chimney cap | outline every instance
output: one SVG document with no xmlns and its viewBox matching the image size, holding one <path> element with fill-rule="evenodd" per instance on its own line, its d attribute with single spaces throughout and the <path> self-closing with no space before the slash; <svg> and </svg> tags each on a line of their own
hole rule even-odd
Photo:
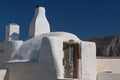
<svg viewBox="0 0 120 80">
<path fill-rule="evenodd" d="M 37 5 L 36 8 L 41 7 L 45 7 L 42 5 Z"/>
</svg>

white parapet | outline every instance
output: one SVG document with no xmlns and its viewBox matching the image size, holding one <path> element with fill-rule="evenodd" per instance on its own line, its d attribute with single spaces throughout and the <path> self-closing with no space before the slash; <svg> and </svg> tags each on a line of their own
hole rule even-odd
<svg viewBox="0 0 120 80">
<path fill-rule="evenodd" d="M 96 67 L 97 73 L 99 73 L 107 71 L 111 71 L 113 73 L 120 73 L 120 59 L 118 58 L 109 58 L 111 59 L 107 58 L 100 58 L 102 59 L 99 58 L 97 59 L 96 60 Z"/>
<path fill-rule="evenodd" d="M 57 79 L 60 80 L 77 80 L 79 79 L 71 78 L 66 78 L 62 79 Z"/>
<path fill-rule="evenodd" d="M 49 33 L 50 31 L 50 26 L 45 14 L 45 8 L 42 6 L 37 6 L 36 9 L 35 14 L 32 21 L 30 25 L 29 34 L 30 39 L 32 37 L 34 37 L 40 34 L 45 33 Z"/>
<path fill-rule="evenodd" d="M 104 73 L 98 73 L 97 76 L 97 80 L 120 80 L 120 73 L 108 73 L 102 72 Z"/>
<path fill-rule="evenodd" d="M 18 25 L 14 23 L 10 24 L 9 23 L 6 27 L 6 41 L 17 40 L 19 40 L 19 25 Z"/>
<path fill-rule="evenodd" d="M 6 69 L 0 69 L 0 80 L 5 80 L 6 75 L 7 71 Z"/>
<path fill-rule="evenodd" d="M 81 44 L 81 54 L 82 58 L 81 56 L 82 60 L 82 80 L 96 80 L 96 46 L 94 42 L 90 42 L 82 41 Z"/>
</svg>

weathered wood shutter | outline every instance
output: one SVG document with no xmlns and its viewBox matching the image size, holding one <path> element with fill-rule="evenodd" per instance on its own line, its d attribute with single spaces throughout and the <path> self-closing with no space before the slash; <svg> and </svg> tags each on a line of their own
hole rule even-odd
<svg viewBox="0 0 120 80">
<path fill-rule="evenodd" d="M 64 56 L 63 60 L 64 70 L 64 77 L 67 78 L 78 78 L 79 76 L 79 64 L 80 64 L 78 60 L 81 59 L 80 48 L 80 47 L 79 43 L 75 43 L 74 41 L 70 41 L 68 42 L 64 42 L 63 45 Z"/>
</svg>

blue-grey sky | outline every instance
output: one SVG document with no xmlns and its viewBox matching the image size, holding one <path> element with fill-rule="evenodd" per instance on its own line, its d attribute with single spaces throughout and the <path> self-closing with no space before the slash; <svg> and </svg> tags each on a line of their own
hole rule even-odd
<svg viewBox="0 0 120 80">
<path fill-rule="evenodd" d="M 46 8 L 46 14 L 48 19 L 51 26 L 51 31 L 63 31 L 70 32 L 75 34 L 81 39 L 87 39 L 92 37 L 101 36 L 106 36 L 120 34 L 120 1 L 118 0 L 0 0 L 0 42 L 4 41 L 5 35 L 5 26 L 9 23 L 16 23 L 20 25 L 20 39 L 24 40 L 27 38 L 28 34 L 29 26 L 32 19 L 34 15 L 35 10 L 35 6 L 41 4 L 45 6 Z"/>
</svg>

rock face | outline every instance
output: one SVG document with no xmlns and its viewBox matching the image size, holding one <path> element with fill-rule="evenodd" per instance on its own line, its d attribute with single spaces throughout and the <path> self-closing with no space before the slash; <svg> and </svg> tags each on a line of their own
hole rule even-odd
<svg viewBox="0 0 120 80">
<path fill-rule="evenodd" d="M 101 37 L 97 37 L 89 39 L 89 41 L 91 41 L 95 42 L 97 47 L 96 46 L 97 50 L 97 56 L 112 56 L 113 57 L 120 56 L 120 35 L 117 35 L 115 36 Z"/>
</svg>

